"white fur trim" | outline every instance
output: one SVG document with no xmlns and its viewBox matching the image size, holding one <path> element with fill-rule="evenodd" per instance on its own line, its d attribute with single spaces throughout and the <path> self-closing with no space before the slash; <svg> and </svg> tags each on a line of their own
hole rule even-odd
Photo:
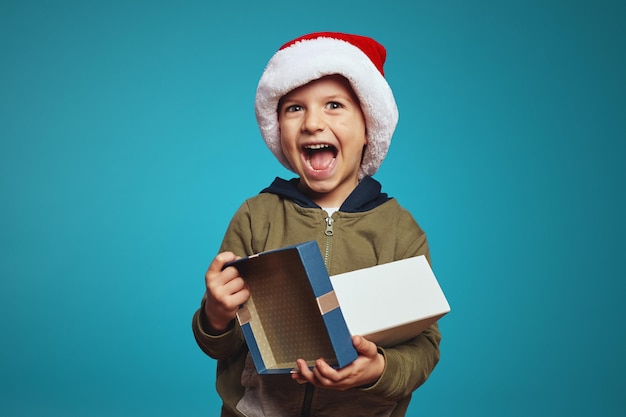
<svg viewBox="0 0 626 417">
<path fill-rule="evenodd" d="M 372 62 L 359 48 L 345 41 L 326 37 L 300 41 L 275 53 L 267 65 L 258 85 L 255 102 L 255 111 L 261 133 L 268 147 L 282 164 L 288 169 L 294 171 L 282 151 L 278 121 L 277 108 L 280 98 L 292 90 L 309 82 L 327 75 L 340 74 L 347 78 L 359 99 L 366 123 L 368 143 L 358 177 L 375 174 L 386 155 L 398 120 L 398 111 L 392 91 L 385 79 Z"/>
</svg>

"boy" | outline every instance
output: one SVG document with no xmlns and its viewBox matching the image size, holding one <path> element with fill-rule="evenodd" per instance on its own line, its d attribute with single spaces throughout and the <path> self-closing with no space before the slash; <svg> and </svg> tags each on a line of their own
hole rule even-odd
<svg viewBox="0 0 626 417">
<path fill-rule="evenodd" d="M 255 110 L 262 135 L 269 148 L 283 165 L 297 174 L 297 178 L 288 181 L 278 178 L 258 195 L 246 201 L 235 214 L 227 230 L 219 253 L 211 263 L 205 276 L 206 293 L 193 319 L 193 330 L 197 343 L 206 354 L 218 360 L 217 389 L 223 401 L 222 416 L 395 416 L 404 416 L 413 391 L 425 381 L 439 360 L 440 335 L 436 324 L 409 341 L 390 348 L 382 348 L 360 336 L 353 336 L 353 343 L 359 355 L 355 361 L 341 369 L 334 369 L 320 358 L 311 370 L 302 359 L 293 365 L 298 371 L 290 375 L 259 375 L 255 370 L 240 328 L 235 319 L 237 309 L 250 295 L 244 281 L 233 266 L 221 270 L 225 264 L 237 258 L 310 240 L 318 242 L 330 275 L 420 255 L 429 255 L 425 234 L 409 213 L 381 191 L 381 185 L 372 177 L 385 157 L 398 117 L 394 96 L 384 77 L 385 49 L 371 38 L 340 33 L 323 32 L 306 35 L 285 44 L 270 60 L 260 80 L 255 101 Z"/>
</svg>

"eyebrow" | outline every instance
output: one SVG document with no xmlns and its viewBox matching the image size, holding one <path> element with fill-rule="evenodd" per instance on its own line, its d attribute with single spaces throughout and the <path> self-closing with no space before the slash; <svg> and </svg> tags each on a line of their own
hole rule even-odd
<svg viewBox="0 0 626 417">
<path fill-rule="evenodd" d="M 338 93 L 333 93 L 322 97 L 321 100 L 326 102 L 330 101 L 343 100 L 347 100 L 360 106 L 359 98 L 352 94 Z M 298 104 L 303 102 L 296 98 L 289 97 L 289 95 L 285 95 L 278 101 L 277 109 L 280 109 L 285 103 L 289 103 Z"/>
</svg>

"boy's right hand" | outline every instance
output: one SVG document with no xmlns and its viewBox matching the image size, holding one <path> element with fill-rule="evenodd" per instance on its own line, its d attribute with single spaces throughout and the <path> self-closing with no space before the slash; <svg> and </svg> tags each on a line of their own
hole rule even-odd
<svg viewBox="0 0 626 417">
<path fill-rule="evenodd" d="M 204 310 L 207 321 L 212 330 L 219 333 L 224 331 L 235 317 L 240 305 L 244 304 L 250 296 L 249 290 L 243 279 L 236 268 L 231 266 L 223 269 L 224 265 L 239 258 L 231 252 L 222 252 L 215 257 L 211 263 L 205 275 L 206 293 L 207 297 Z"/>
</svg>

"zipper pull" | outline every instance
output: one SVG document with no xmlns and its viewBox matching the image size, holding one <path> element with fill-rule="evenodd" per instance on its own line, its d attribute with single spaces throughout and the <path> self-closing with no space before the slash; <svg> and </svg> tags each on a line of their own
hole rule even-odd
<svg viewBox="0 0 626 417">
<path fill-rule="evenodd" d="M 326 224 L 325 235 L 328 236 L 332 236 L 334 233 L 333 226 L 333 222 L 334 222 L 333 218 L 329 216 L 325 220 Z"/>
</svg>

